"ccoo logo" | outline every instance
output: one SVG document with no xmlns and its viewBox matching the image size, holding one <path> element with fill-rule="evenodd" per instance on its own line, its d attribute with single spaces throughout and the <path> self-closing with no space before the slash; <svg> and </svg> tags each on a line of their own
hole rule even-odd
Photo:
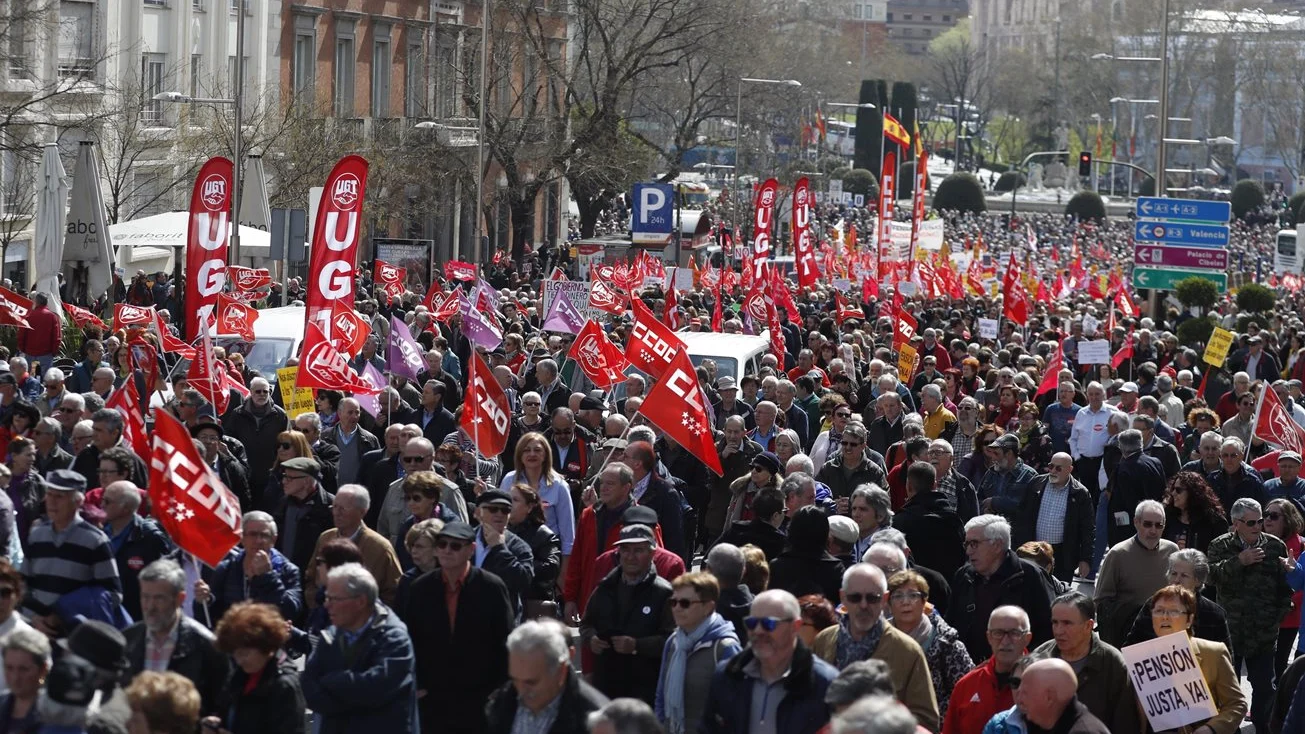
<svg viewBox="0 0 1305 734">
<path fill-rule="evenodd" d="M 336 207 L 342 210 L 352 210 L 359 201 L 360 183 L 357 177 L 352 174 L 346 173 L 337 179 L 331 193 L 332 200 Z"/>
<path fill-rule="evenodd" d="M 200 199 L 207 210 L 215 212 L 225 209 L 227 200 L 227 181 L 222 175 L 214 173 L 205 178 L 200 187 Z"/>
</svg>

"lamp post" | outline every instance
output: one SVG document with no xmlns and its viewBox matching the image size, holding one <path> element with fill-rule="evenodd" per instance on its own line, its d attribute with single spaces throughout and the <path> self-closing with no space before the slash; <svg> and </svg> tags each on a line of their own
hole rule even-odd
<svg viewBox="0 0 1305 734">
<path fill-rule="evenodd" d="M 738 81 L 736 103 L 736 122 L 734 146 L 735 152 L 734 169 L 735 193 L 732 217 L 734 221 L 734 242 L 738 243 L 742 233 L 742 228 L 739 218 L 739 198 L 743 195 L 740 181 L 742 168 L 741 163 L 741 121 L 742 91 L 744 83 L 783 85 L 794 87 L 802 87 L 801 81 L 793 79 L 781 80 L 760 78 L 740 77 Z"/>
</svg>

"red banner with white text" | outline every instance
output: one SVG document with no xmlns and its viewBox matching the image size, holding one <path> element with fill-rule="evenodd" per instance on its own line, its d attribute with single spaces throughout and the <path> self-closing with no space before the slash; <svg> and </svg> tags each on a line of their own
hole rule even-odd
<svg viewBox="0 0 1305 734">
<path fill-rule="evenodd" d="M 332 305 L 338 301 L 341 305 L 352 309 L 355 297 L 354 291 L 357 251 L 361 229 L 361 215 L 369 164 L 361 156 L 349 155 L 340 159 L 327 177 L 314 228 L 306 300 L 306 318 L 308 323 L 316 323 L 321 331 L 326 331 Z"/>
<path fill-rule="evenodd" d="M 191 339 L 198 335 L 200 320 L 205 321 L 211 325 L 218 295 L 225 288 L 229 241 L 229 227 L 233 171 L 232 161 L 222 157 L 215 157 L 208 160 L 200 169 L 193 188 L 187 224 L 187 239 L 185 281 L 186 320 L 184 334 Z"/>
</svg>

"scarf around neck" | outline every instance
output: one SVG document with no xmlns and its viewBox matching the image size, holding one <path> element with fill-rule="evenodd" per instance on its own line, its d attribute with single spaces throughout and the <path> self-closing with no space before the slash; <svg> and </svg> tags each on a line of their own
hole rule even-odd
<svg viewBox="0 0 1305 734">
<path fill-rule="evenodd" d="M 849 615 L 844 615 L 840 621 L 836 649 L 836 665 L 840 670 L 853 662 L 869 659 L 876 649 L 881 639 L 885 622 L 882 616 L 860 641 L 856 640 L 852 637 L 850 630 Z"/>
</svg>

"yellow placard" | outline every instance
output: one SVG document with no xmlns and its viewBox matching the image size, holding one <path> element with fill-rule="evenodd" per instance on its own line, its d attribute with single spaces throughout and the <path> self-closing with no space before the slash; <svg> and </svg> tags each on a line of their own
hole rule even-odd
<svg viewBox="0 0 1305 734">
<path fill-rule="evenodd" d="M 315 412 L 315 405 L 312 388 L 295 388 L 299 366 L 282 368 L 277 370 L 278 382 L 284 408 L 291 420 L 304 413 Z"/>
<path fill-rule="evenodd" d="M 913 378 L 914 374 L 919 358 L 917 350 L 909 344 L 902 344 L 899 348 L 899 359 L 898 370 L 899 380 L 909 384 Z"/>
<path fill-rule="evenodd" d="M 1203 357 L 1204 362 L 1216 367 L 1222 367 L 1230 350 L 1234 336 L 1232 332 L 1219 327 L 1215 327 L 1208 341 Z"/>
</svg>

